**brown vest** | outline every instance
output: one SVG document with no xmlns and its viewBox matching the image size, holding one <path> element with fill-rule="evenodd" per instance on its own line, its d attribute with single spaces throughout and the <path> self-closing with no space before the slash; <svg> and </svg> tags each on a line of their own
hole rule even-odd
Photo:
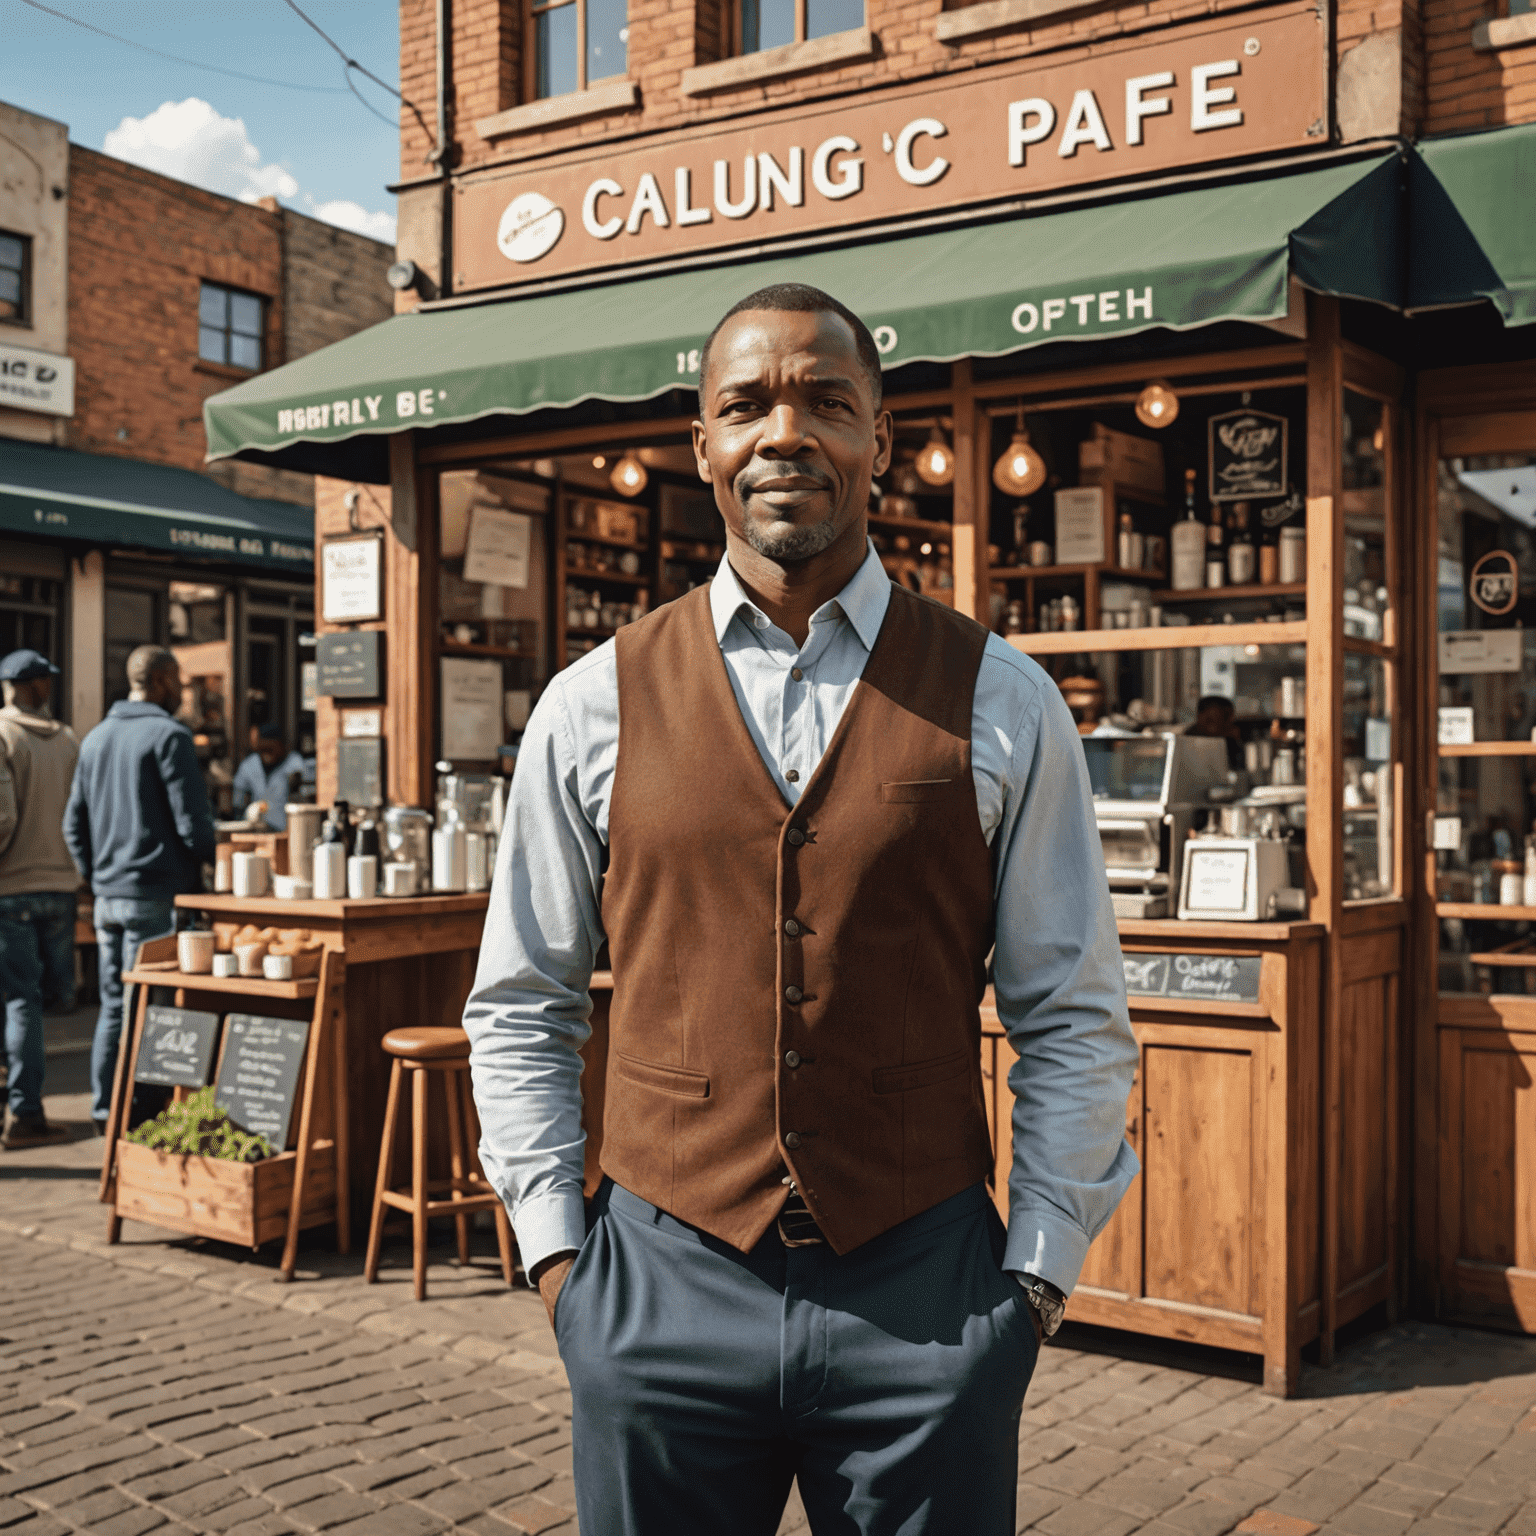
<svg viewBox="0 0 1536 1536">
<path fill-rule="evenodd" d="M 715 635 L 706 587 L 619 631 L 616 650 L 621 735 L 610 809 L 610 860 L 602 901 L 614 977 L 601 1166 L 622 1187 L 745 1252 L 763 1236 L 784 1203 L 786 1164 L 832 1247 L 842 1254 L 990 1175 L 992 1159 L 980 1085 L 978 1006 L 992 934 L 992 871 L 971 774 L 971 703 L 987 632 L 950 610 L 896 586 L 877 641 L 826 752 L 794 808 L 783 799 L 743 721 Z"/>
</svg>

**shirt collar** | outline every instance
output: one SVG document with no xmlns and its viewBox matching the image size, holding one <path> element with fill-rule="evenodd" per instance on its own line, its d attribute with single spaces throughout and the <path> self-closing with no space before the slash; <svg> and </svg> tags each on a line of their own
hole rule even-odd
<svg viewBox="0 0 1536 1536">
<path fill-rule="evenodd" d="M 891 583 L 871 542 L 866 541 L 866 557 L 849 582 L 833 599 L 868 651 L 873 649 L 889 604 Z M 732 619 L 745 609 L 748 616 L 762 612 L 746 594 L 726 555 L 722 559 L 710 588 L 710 606 L 717 642 L 722 644 Z"/>
</svg>

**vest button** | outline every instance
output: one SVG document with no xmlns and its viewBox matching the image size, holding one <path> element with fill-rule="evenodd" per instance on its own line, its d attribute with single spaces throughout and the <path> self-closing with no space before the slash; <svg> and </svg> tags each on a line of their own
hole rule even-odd
<svg viewBox="0 0 1536 1536">
<path fill-rule="evenodd" d="M 791 768 L 785 771 L 786 782 L 798 782 L 799 778 L 798 770 Z"/>
<path fill-rule="evenodd" d="M 796 1051 L 791 1050 L 786 1053 L 784 1058 L 786 1065 L 792 1069 L 797 1068 L 801 1063 L 802 1059 Z"/>
<path fill-rule="evenodd" d="M 802 931 L 801 927 L 796 920 L 791 918 L 787 920 L 784 925 L 784 931 L 787 936 L 793 938 L 798 937 Z"/>
<path fill-rule="evenodd" d="M 793 985 L 786 987 L 784 995 L 786 999 L 790 1004 L 795 1005 L 799 1004 L 803 998 L 803 993 L 801 989 L 796 986 Z"/>
<path fill-rule="evenodd" d="M 787 841 L 793 846 L 797 847 L 801 845 L 805 842 L 805 833 L 798 827 L 791 827 L 787 834 Z"/>
<path fill-rule="evenodd" d="M 786 1134 L 784 1138 L 785 1146 L 791 1150 L 798 1149 L 801 1144 L 802 1139 L 798 1133 L 791 1131 Z"/>
<path fill-rule="evenodd" d="M 804 673 L 802 669 L 798 667 L 791 668 L 791 676 L 793 680 L 797 682 L 802 681 L 804 677 Z"/>
</svg>

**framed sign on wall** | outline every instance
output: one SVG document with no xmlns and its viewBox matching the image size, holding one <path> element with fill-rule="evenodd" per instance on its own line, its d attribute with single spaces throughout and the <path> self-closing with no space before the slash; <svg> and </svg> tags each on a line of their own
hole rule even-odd
<svg viewBox="0 0 1536 1536">
<path fill-rule="evenodd" d="M 383 535 L 377 531 L 354 536 L 328 540 L 321 545 L 322 619 L 327 623 L 367 622 L 382 619 Z"/>
</svg>

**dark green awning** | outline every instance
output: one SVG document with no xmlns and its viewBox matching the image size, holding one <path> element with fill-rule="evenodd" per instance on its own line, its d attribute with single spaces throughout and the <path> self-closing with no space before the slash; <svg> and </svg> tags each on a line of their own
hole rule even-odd
<svg viewBox="0 0 1536 1536">
<path fill-rule="evenodd" d="M 1411 168 L 1409 312 L 1489 300 L 1509 326 L 1536 323 L 1536 123 L 1422 141 Z"/>
<path fill-rule="evenodd" d="M 497 302 L 405 314 L 213 397 L 204 404 L 210 457 L 269 452 L 599 400 L 633 403 L 696 384 L 697 351 L 715 320 L 743 295 L 769 283 L 798 279 L 845 298 L 873 330 L 887 366 L 1002 355 L 1052 341 L 1101 339 L 1155 328 L 1187 329 L 1226 320 L 1266 321 L 1286 315 L 1289 275 L 1316 290 L 1400 305 L 1402 164 L 1395 151 L 1278 174 L 1003 220 Z M 296 467 L 325 468 L 324 454 L 287 459 Z"/>
<path fill-rule="evenodd" d="M 313 509 L 238 495 L 195 471 L 0 439 L 0 529 L 113 546 L 172 552 L 191 559 L 260 566 L 306 577 L 313 572 Z"/>
</svg>

